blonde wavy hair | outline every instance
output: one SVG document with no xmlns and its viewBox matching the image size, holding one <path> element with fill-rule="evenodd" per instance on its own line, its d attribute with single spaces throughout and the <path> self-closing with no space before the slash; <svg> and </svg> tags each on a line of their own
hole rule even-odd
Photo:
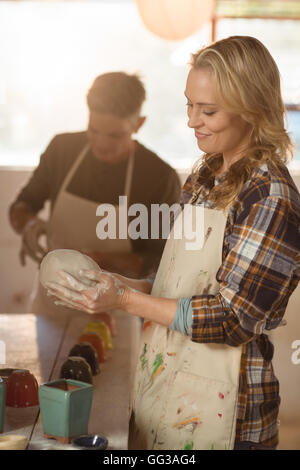
<svg viewBox="0 0 300 470">
<path fill-rule="evenodd" d="M 264 163 L 270 164 L 275 171 L 290 160 L 293 154 L 293 145 L 285 128 L 286 110 L 281 96 L 280 75 L 276 63 L 267 49 L 260 41 L 255 38 L 246 36 L 232 36 L 214 43 L 193 54 L 190 64 L 193 69 L 208 68 L 211 72 L 216 89 L 217 98 L 221 106 L 227 111 L 235 113 L 243 117 L 252 126 L 250 144 L 242 158 L 231 165 L 224 181 L 212 188 L 209 193 L 209 197 L 215 208 L 225 208 L 231 203 L 241 191 L 244 184 L 250 176 L 253 170 Z M 195 189 L 199 184 L 208 186 L 214 177 L 215 173 L 222 165 L 223 159 L 222 154 L 206 153 L 195 165 L 192 172 L 192 179 Z"/>
</svg>

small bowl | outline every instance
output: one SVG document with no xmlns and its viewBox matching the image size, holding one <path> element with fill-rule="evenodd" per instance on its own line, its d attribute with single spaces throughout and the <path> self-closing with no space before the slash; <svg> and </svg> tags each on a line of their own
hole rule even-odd
<svg viewBox="0 0 300 470">
<path fill-rule="evenodd" d="M 81 343 L 87 342 L 93 346 L 96 350 L 98 355 L 99 361 L 101 363 L 105 362 L 107 359 L 106 349 L 104 341 L 98 334 L 94 332 L 89 332 L 91 333 L 84 333 L 78 338 L 78 342 Z"/>
<path fill-rule="evenodd" d="M 106 449 L 108 444 L 108 440 L 104 437 L 97 435 L 82 435 L 84 436 L 79 436 L 79 437 L 72 440 L 72 445 L 83 450 L 104 450 Z"/>
<path fill-rule="evenodd" d="M 92 322 L 87 324 L 83 332 L 86 333 L 92 332 L 96 333 L 104 340 L 105 346 L 108 350 L 113 348 L 112 343 L 112 338 L 110 330 L 106 323 L 102 321 L 94 321 Z"/>
<path fill-rule="evenodd" d="M 32 374 L 27 370 L 16 369 L 9 376 L 7 380 L 6 387 L 6 406 L 13 407 L 17 408 L 34 406 L 39 405 L 38 394 L 38 384 L 33 374 Z"/>
<path fill-rule="evenodd" d="M 112 315 L 112 314 L 106 312 L 103 312 L 99 313 L 93 314 L 93 320 L 98 321 L 102 321 L 107 324 L 113 337 L 117 335 L 117 330 L 115 318 Z"/>
<path fill-rule="evenodd" d="M 67 379 L 71 379 L 87 383 L 92 384 L 92 373 L 91 368 L 87 361 L 83 357 L 71 356 L 63 363 L 60 373 L 60 378 Z"/>
<path fill-rule="evenodd" d="M 86 342 L 81 342 L 83 343 L 78 343 L 73 346 L 69 353 L 69 356 L 81 357 L 85 359 L 87 361 L 91 368 L 92 372 L 93 375 L 97 375 L 100 371 L 99 366 L 99 361 L 97 352 L 93 346 L 90 343 Z"/>
</svg>

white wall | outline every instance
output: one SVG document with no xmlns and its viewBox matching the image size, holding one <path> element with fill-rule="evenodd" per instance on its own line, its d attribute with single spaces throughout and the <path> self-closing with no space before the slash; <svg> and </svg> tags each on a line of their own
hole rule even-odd
<svg viewBox="0 0 300 470">
<path fill-rule="evenodd" d="M 34 261 L 28 260 L 26 266 L 22 267 L 19 260 L 18 254 L 20 250 L 20 237 L 10 228 L 8 217 L 8 208 L 19 190 L 28 179 L 30 174 L 29 170 L 4 170 L 0 170 L 0 186 L 1 190 L 0 209 L 0 219 L 1 223 L 0 240 L 0 257 L 1 261 L 0 268 L 0 284 L 1 288 L 0 295 L 0 311 L 10 313 L 20 313 L 26 311 L 26 305 L 31 288 L 36 267 Z"/>
<path fill-rule="evenodd" d="M 26 306 L 36 270 L 35 262 L 28 260 L 26 267 L 21 267 L 18 256 L 20 245 L 20 239 L 12 230 L 9 225 L 7 213 L 9 204 L 14 198 L 19 189 L 27 180 L 30 174 L 29 170 L 8 170 L 2 169 L 0 173 L 0 186 L 1 190 L 0 211 L 1 228 L 0 235 L 0 287 L 0 311 L 10 313 L 26 312 Z M 292 364 L 292 342 L 300 339 L 300 285 L 290 300 L 286 317 L 288 322 L 287 326 L 278 329 L 272 336 L 275 346 L 274 364 L 275 372 L 280 382 L 280 392 L 282 400 L 280 416 L 283 423 L 287 422 L 300 421 L 300 365 Z M 296 185 L 300 188 L 300 176 L 295 176 Z M 180 176 L 185 179 L 186 174 Z M 46 210 L 42 216 L 46 217 Z"/>
</svg>

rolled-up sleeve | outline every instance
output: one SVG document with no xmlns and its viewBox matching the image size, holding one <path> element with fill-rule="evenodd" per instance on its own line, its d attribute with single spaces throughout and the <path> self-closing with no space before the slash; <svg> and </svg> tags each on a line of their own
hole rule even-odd
<svg viewBox="0 0 300 470">
<path fill-rule="evenodd" d="M 225 343 L 232 346 L 238 346 L 250 341 L 257 335 L 261 334 L 265 328 L 270 329 L 275 327 L 280 323 L 290 296 L 299 281 L 299 254 L 300 250 L 299 217 L 292 209 L 288 201 L 278 197 L 268 196 L 245 209 L 238 215 L 228 239 L 228 251 L 217 274 L 217 279 L 220 284 L 218 293 L 214 295 L 193 295 L 192 300 L 193 317 L 192 326 L 192 341 L 206 343 Z"/>
</svg>

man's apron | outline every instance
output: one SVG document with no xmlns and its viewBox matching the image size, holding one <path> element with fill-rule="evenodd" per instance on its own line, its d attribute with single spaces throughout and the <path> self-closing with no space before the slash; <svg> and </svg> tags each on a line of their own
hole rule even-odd
<svg viewBox="0 0 300 470">
<path fill-rule="evenodd" d="M 76 171 L 89 150 L 89 144 L 87 144 L 80 153 L 65 178 L 58 194 L 48 226 L 48 246 L 49 250 L 64 248 L 69 249 L 127 253 L 131 252 L 131 243 L 129 238 L 123 239 L 108 239 L 101 240 L 97 237 L 96 230 L 96 226 L 100 219 L 96 219 L 96 209 L 100 204 L 70 193 L 66 190 Z M 40 285 L 37 274 L 31 299 L 31 304 L 29 309 L 30 313 L 41 314 L 56 314 L 60 313 L 69 314 L 79 313 L 79 311 L 57 306 L 54 303 L 46 294 L 46 290 Z M 129 200 L 131 186 L 134 162 L 134 152 L 132 152 L 128 160 L 125 184 L 125 195 Z M 116 233 L 118 234 L 119 206 L 115 206 L 117 227 Z"/>
<path fill-rule="evenodd" d="M 129 449 L 230 449 L 234 448 L 241 353 L 242 347 L 233 347 L 223 344 L 208 344 L 192 342 L 190 337 L 147 320 L 144 325 L 135 381 L 135 393 L 130 430 Z M 204 208 L 204 243 L 201 249 L 196 251 L 187 250 L 185 245 L 188 240 L 184 236 L 179 240 L 173 239 L 172 235 L 177 224 L 181 222 L 181 216 L 176 219 L 170 237 L 166 243 L 151 295 L 168 298 L 190 297 L 195 294 L 216 295 L 219 289 L 216 274 L 222 262 L 222 248 L 227 215 L 218 210 Z M 190 204 L 185 206 L 182 217 L 193 217 L 193 224 L 196 217 L 196 206 Z"/>
</svg>

